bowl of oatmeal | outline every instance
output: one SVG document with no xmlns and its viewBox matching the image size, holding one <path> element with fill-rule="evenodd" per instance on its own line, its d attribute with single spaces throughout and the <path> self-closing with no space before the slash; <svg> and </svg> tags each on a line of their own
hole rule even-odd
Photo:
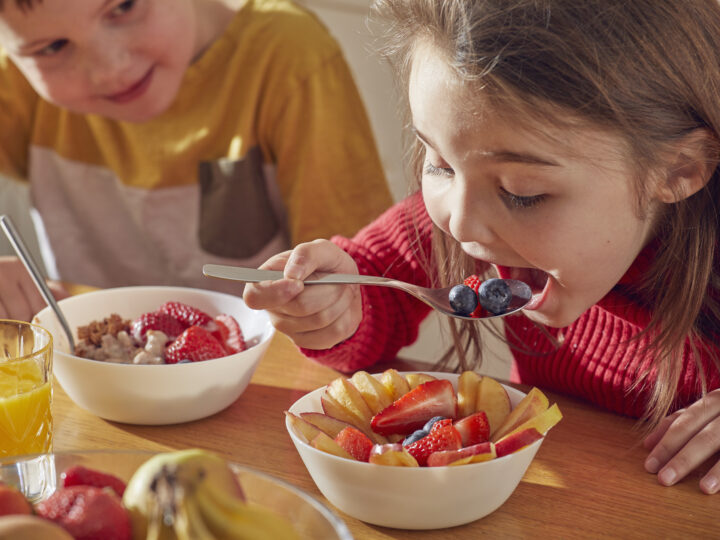
<svg viewBox="0 0 720 540">
<path fill-rule="evenodd" d="M 246 388 L 274 333 L 267 312 L 248 309 L 241 297 L 212 291 L 179 287 L 139 286 L 94 291 L 61 300 L 59 304 L 70 326 L 75 332 L 76 348 L 72 352 L 61 325 L 49 307 L 35 315 L 33 321 L 51 332 L 54 338 L 53 372 L 57 380 L 72 400 L 82 408 L 104 419 L 130 424 L 157 425 L 181 423 L 207 417 L 224 409 L 237 400 Z M 174 314 L 178 305 L 192 308 L 191 318 L 176 329 L 163 312 Z M 242 335 L 242 346 L 227 337 L 226 316 L 237 322 Z M 193 319 L 195 311 L 206 316 L 199 320 Z M 207 334 L 216 335 L 214 342 Z M 222 342 L 220 350 L 216 342 Z"/>
</svg>

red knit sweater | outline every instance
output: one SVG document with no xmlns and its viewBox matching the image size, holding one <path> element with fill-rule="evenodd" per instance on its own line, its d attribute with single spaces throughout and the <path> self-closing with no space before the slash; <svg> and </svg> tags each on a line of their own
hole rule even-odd
<svg viewBox="0 0 720 540">
<path fill-rule="evenodd" d="M 648 266 L 647 253 L 642 253 L 615 289 L 568 327 L 560 329 L 538 327 L 522 314 L 504 317 L 506 336 L 514 354 L 513 380 L 585 399 L 615 412 L 636 417 L 643 414 L 648 396 L 649 381 L 640 388 L 630 389 L 636 375 L 650 360 L 649 355 L 640 353 L 648 338 L 633 339 L 649 322 L 649 313 L 622 293 L 622 285 L 636 282 Z M 348 372 L 366 368 L 380 361 L 392 360 L 401 348 L 417 340 L 419 323 L 429 314 L 429 307 L 405 293 L 382 287 L 363 287 L 363 321 L 353 336 L 329 350 L 321 351 L 302 349 L 307 356 L 341 371 Z M 420 196 L 416 195 L 396 205 L 351 239 L 336 237 L 332 240 L 355 259 L 361 274 L 382 275 L 427 286 L 430 280 L 418 261 L 418 252 L 429 254 L 432 226 Z M 677 396 L 677 407 L 685 406 L 697 400 L 701 393 L 700 380 L 688 345 Z M 703 360 L 710 390 L 720 386 L 720 377 L 707 354 Z M 720 354 L 717 344 L 710 343 L 716 354 Z M 562 334 L 562 344 L 556 344 Z"/>
</svg>

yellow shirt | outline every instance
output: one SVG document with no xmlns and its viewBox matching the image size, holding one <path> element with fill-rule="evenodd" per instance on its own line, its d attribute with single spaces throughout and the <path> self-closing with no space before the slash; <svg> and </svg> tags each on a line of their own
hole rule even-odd
<svg viewBox="0 0 720 540">
<path fill-rule="evenodd" d="M 41 251 L 50 277 L 104 287 L 137 284 L 167 284 L 227 289 L 223 282 L 202 277 L 200 268 L 206 263 L 257 266 L 269 256 L 299 242 L 336 234 L 351 235 L 390 205 L 391 200 L 365 111 L 339 46 L 314 16 L 287 0 L 248 0 L 229 23 L 225 33 L 187 70 L 179 92 L 169 110 L 148 122 L 135 124 L 68 112 L 39 98 L 6 56 L 0 56 L 0 173 L 29 181 Z"/>
</svg>

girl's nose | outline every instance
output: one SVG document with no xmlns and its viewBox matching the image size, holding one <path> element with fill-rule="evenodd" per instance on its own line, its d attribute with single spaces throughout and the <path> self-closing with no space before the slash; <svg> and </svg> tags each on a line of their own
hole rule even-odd
<svg viewBox="0 0 720 540">
<path fill-rule="evenodd" d="M 449 195 L 449 231 L 455 239 L 461 242 L 475 242 L 483 244 L 490 244 L 497 238 L 492 225 L 491 207 L 482 196 L 468 186 L 467 182 L 463 181 L 461 177 L 456 177 Z"/>
<path fill-rule="evenodd" d="M 103 92 L 121 90 L 117 86 L 122 86 L 125 82 L 123 76 L 131 65 L 131 58 L 130 51 L 121 43 L 106 43 L 98 46 L 90 47 L 85 57 L 84 67 L 93 86 Z"/>
</svg>

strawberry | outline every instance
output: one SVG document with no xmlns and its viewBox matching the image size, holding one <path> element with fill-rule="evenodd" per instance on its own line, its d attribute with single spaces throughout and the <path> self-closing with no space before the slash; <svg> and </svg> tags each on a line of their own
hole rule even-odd
<svg viewBox="0 0 720 540">
<path fill-rule="evenodd" d="M 126 486 L 125 482 L 116 476 L 78 465 L 74 465 L 64 471 L 61 476 L 63 483 L 63 487 L 68 487 L 78 485 L 92 486 L 101 488 L 106 487 L 110 488 L 120 497 L 122 497 Z"/>
<path fill-rule="evenodd" d="M 484 411 L 480 411 L 459 420 L 454 423 L 454 427 L 457 429 L 461 436 L 463 446 L 469 446 L 488 441 L 490 433 L 490 428 L 487 416 Z"/>
<path fill-rule="evenodd" d="M 158 311 L 169 315 L 183 324 L 186 328 L 194 325 L 201 326 L 208 324 L 212 319 L 208 314 L 194 307 L 179 302 L 169 301 L 162 305 Z"/>
<path fill-rule="evenodd" d="M 77 485 L 59 489 L 46 499 L 34 506 L 37 514 L 61 526 L 77 540 L 130 540 L 132 536 L 130 519 L 118 496 L 111 489 Z"/>
<path fill-rule="evenodd" d="M 143 342 L 145 335 L 148 330 L 156 330 L 161 331 L 166 334 L 168 338 L 173 339 L 181 334 L 185 330 L 185 325 L 166 313 L 153 312 L 143 314 L 132 322 L 131 329 L 132 335 L 138 342 Z"/>
<path fill-rule="evenodd" d="M 462 443 L 460 433 L 456 430 L 454 426 L 448 425 L 438 424 L 433 426 L 429 434 L 421 439 L 404 447 L 417 461 L 420 466 L 425 466 L 430 455 L 436 452 L 453 450 L 457 450 L 462 447 Z"/>
<path fill-rule="evenodd" d="M 422 427 L 431 417 L 440 416 L 453 418 L 456 416 L 457 400 L 452 384 L 448 380 L 436 379 L 422 384 L 402 396 L 374 416 L 371 421 L 371 428 L 377 433 L 383 435 L 400 434 L 405 435 Z"/>
<path fill-rule="evenodd" d="M 473 289 L 477 294 L 480 286 L 483 282 L 478 275 L 473 274 L 473 275 L 466 277 L 463 284 Z M 478 318 L 483 317 L 487 315 L 487 312 L 479 303 L 477 307 L 470 315 L 470 317 Z"/>
<path fill-rule="evenodd" d="M 246 350 L 247 346 L 242 331 L 236 319 L 230 315 L 222 314 L 215 317 L 216 329 L 213 334 L 225 347 L 230 355 Z"/>
<path fill-rule="evenodd" d="M 368 462 L 370 453 L 374 443 L 363 433 L 351 425 L 342 429 L 335 438 L 335 442 L 339 445 L 358 461 Z"/>
<path fill-rule="evenodd" d="M 176 339 L 171 344 L 166 347 L 165 354 L 165 361 L 169 364 L 174 364 L 184 359 L 188 359 L 194 362 L 212 359 L 222 357 L 227 355 L 225 348 L 208 330 L 199 326 L 190 326 Z"/>
</svg>

